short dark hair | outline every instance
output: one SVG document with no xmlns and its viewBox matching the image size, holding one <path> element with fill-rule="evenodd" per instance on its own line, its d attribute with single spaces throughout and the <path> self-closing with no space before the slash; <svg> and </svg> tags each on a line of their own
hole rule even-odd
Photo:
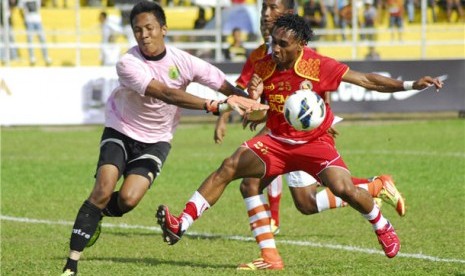
<svg viewBox="0 0 465 276">
<path fill-rule="evenodd" d="M 130 15 L 130 23 L 132 28 L 133 26 L 133 21 L 135 17 L 141 13 L 146 13 L 144 12 L 152 13 L 155 17 L 160 25 L 160 26 L 164 26 L 168 23 L 166 23 L 166 18 L 165 13 L 163 9 L 160 5 L 155 2 L 147 1 L 142 1 L 138 3 L 132 8 Z"/>
<path fill-rule="evenodd" d="M 305 42 L 305 44 L 311 40 L 313 36 L 313 31 L 309 25 L 305 21 L 301 16 L 294 14 L 285 14 L 278 18 L 275 23 L 274 29 L 281 28 L 285 29 L 287 31 L 292 31 L 296 39 L 297 40 Z"/>
</svg>

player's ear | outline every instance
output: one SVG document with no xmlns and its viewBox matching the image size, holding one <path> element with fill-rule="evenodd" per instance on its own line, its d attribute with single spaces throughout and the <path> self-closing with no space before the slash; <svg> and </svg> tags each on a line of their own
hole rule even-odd
<svg viewBox="0 0 465 276">
<path fill-rule="evenodd" d="M 167 26 L 165 25 L 161 27 L 161 30 L 164 37 L 167 35 Z"/>
</svg>

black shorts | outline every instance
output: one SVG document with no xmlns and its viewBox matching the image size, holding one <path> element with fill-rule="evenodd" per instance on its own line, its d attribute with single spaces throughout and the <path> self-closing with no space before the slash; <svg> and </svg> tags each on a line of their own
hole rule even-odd
<svg viewBox="0 0 465 276">
<path fill-rule="evenodd" d="M 151 185 L 154 179 L 158 176 L 171 148 L 171 144 L 167 142 L 147 143 L 139 142 L 111 128 L 106 127 L 103 132 L 100 145 L 100 151 L 97 169 L 101 166 L 107 164 L 115 165 L 119 170 L 119 177 L 123 175 L 126 177 L 131 174 L 141 175 L 147 178 Z"/>
</svg>

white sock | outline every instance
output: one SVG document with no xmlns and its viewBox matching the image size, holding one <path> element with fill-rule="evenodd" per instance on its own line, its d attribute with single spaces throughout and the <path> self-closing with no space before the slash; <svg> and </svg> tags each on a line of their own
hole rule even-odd
<svg viewBox="0 0 465 276">
<path fill-rule="evenodd" d="M 181 230 L 184 231 L 186 230 L 193 224 L 194 220 L 201 216 L 205 210 L 209 209 L 211 207 L 210 205 L 204 197 L 197 191 L 196 191 L 190 199 L 186 205 L 186 206 L 191 204 L 195 206 L 196 214 L 194 214 L 195 218 L 186 212 L 185 212 L 187 208 L 185 210 L 182 214 L 181 219 Z"/>
</svg>

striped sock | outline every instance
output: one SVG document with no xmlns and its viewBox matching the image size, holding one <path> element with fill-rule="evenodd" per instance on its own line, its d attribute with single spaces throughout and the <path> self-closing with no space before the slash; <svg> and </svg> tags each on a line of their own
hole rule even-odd
<svg viewBox="0 0 465 276">
<path fill-rule="evenodd" d="M 197 191 L 196 191 L 186 205 L 180 217 L 181 225 L 181 230 L 184 231 L 188 229 L 193 223 L 194 221 L 200 217 L 203 213 L 205 211 L 210 208 L 210 205 L 204 197 Z"/>
<path fill-rule="evenodd" d="M 366 218 L 372 225 L 374 229 L 374 230 L 378 230 L 384 227 L 388 222 L 381 213 L 381 212 L 379 208 L 375 203 L 373 209 L 370 213 L 366 214 L 362 214 L 362 216 Z"/>
<path fill-rule="evenodd" d="M 260 248 L 262 250 L 266 248 L 276 250 L 276 246 L 273 234 L 271 231 L 270 222 L 270 215 L 269 208 L 266 202 L 266 200 L 263 194 L 255 196 L 249 197 L 244 199 L 249 217 L 249 221 L 253 236 L 255 237 L 256 241 Z"/>
</svg>

